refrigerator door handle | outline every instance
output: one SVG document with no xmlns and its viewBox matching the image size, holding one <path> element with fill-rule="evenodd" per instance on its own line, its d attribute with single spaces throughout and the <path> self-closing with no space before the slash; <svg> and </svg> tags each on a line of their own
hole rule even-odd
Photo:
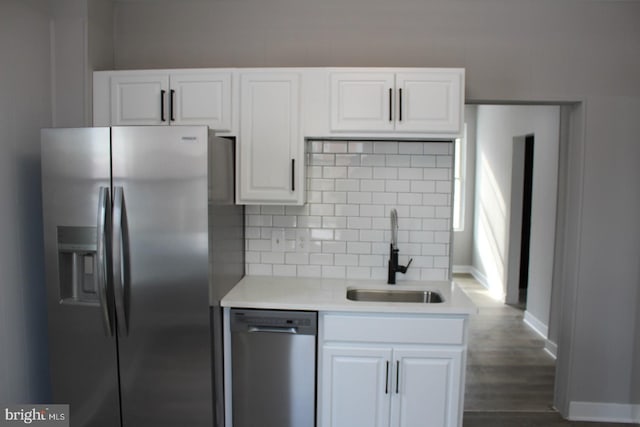
<svg viewBox="0 0 640 427">
<path fill-rule="evenodd" d="M 110 288 L 110 260 L 109 255 L 111 251 L 111 238 L 110 234 L 111 214 L 111 201 L 108 187 L 100 187 L 98 201 L 96 260 L 97 263 L 96 282 L 99 299 L 101 315 L 103 322 L 105 335 L 110 336 L 114 336 L 114 324 L 112 316 L 113 309 Z"/>
<path fill-rule="evenodd" d="M 129 291 L 130 287 L 129 238 L 128 232 L 126 210 L 123 187 L 114 187 L 113 218 L 113 275 L 115 306 L 116 315 L 118 330 L 120 336 L 127 336 L 129 329 Z"/>
</svg>

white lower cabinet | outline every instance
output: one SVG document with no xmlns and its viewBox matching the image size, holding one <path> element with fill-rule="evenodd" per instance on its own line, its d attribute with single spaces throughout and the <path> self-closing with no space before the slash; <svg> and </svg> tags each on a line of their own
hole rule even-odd
<svg viewBox="0 0 640 427">
<path fill-rule="evenodd" d="M 359 335 L 356 329 L 347 324 L 347 329 L 354 331 L 352 342 L 338 342 L 331 340 L 329 327 L 324 338 L 320 357 L 321 363 L 319 371 L 319 427 L 460 427 L 462 423 L 462 411 L 464 387 L 464 370 L 466 347 L 462 341 L 459 345 L 442 345 L 440 339 L 432 343 L 417 343 L 411 338 L 407 344 L 400 343 L 403 333 L 400 329 L 394 337 L 381 328 L 380 339 L 372 339 L 371 334 Z M 406 324 L 401 326 L 411 327 L 411 318 L 405 318 Z M 393 322 L 399 318 L 387 317 Z"/>
</svg>

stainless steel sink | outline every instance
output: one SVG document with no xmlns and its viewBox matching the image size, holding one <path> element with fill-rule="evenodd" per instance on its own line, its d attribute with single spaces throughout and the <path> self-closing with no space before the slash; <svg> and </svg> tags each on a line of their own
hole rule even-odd
<svg viewBox="0 0 640 427">
<path fill-rule="evenodd" d="M 442 297 L 439 293 L 432 291 L 408 290 L 389 290 L 367 289 L 353 288 L 347 290 L 346 298 L 353 301 L 382 302 L 399 302 L 422 303 L 440 303 L 444 301 Z"/>
</svg>

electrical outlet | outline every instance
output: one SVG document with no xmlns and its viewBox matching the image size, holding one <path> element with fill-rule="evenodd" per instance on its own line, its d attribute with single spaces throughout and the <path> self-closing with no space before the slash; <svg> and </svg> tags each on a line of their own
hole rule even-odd
<svg viewBox="0 0 640 427">
<path fill-rule="evenodd" d="M 309 229 L 296 229 L 296 252 L 309 252 Z"/>
<path fill-rule="evenodd" d="M 273 229 L 271 236 L 271 247 L 272 251 L 277 252 L 284 252 L 286 246 L 285 237 L 285 233 L 284 229 L 280 228 L 281 229 Z"/>
</svg>

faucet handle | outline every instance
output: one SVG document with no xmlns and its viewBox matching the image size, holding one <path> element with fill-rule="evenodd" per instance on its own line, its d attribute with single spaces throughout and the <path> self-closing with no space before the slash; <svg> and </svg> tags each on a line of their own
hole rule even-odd
<svg viewBox="0 0 640 427">
<path fill-rule="evenodd" d="M 413 260 L 412 258 L 411 258 L 406 266 L 398 266 L 398 271 L 404 274 L 405 274 L 411 264 Z"/>
</svg>

